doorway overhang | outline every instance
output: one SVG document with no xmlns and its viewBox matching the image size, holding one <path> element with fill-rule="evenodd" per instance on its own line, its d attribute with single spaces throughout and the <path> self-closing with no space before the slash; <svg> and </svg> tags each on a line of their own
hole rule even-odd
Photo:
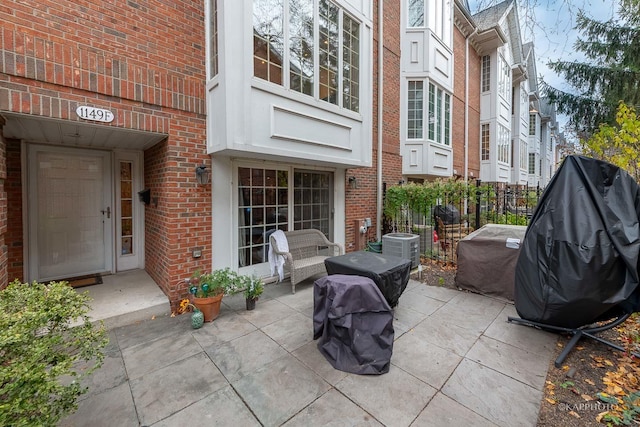
<svg viewBox="0 0 640 427">
<path fill-rule="evenodd" d="M 4 137 L 34 143 L 62 145 L 70 147 L 77 147 L 113 150 L 114 149 L 144 150 L 167 138 L 167 134 L 127 129 L 96 123 L 90 123 L 68 120 L 48 118 L 40 116 L 8 112 L 0 112 L 5 122 L 2 131 Z"/>
</svg>

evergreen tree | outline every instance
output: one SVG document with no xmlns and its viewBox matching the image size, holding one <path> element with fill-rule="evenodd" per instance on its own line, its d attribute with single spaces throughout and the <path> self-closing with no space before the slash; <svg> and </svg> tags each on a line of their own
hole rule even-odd
<svg viewBox="0 0 640 427">
<path fill-rule="evenodd" d="M 569 116 L 571 125 L 580 137 L 587 137 L 597 130 L 600 123 L 614 123 L 618 104 L 622 101 L 630 105 L 640 105 L 640 0 L 619 0 L 618 18 L 602 22 L 589 17 L 583 10 L 579 12 L 576 19 L 578 29 L 582 35 L 574 45 L 575 49 L 585 55 L 586 62 L 556 61 L 549 64 L 550 68 L 563 76 L 567 83 L 576 90 L 572 93 L 563 91 L 543 83 L 543 88 L 550 101 L 556 103 L 558 111 Z"/>
</svg>

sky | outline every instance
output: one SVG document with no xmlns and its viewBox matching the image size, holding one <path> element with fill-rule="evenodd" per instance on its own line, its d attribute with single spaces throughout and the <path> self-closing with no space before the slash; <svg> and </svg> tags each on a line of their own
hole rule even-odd
<svg viewBox="0 0 640 427">
<path fill-rule="evenodd" d="M 519 15 L 523 43 L 534 41 L 537 73 L 544 78 L 545 82 L 561 90 L 572 91 L 573 89 L 565 83 L 562 77 L 549 69 L 547 65 L 549 61 L 564 60 L 583 60 L 582 52 L 574 52 L 573 45 L 580 33 L 575 30 L 575 18 L 579 10 L 585 11 L 587 15 L 600 21 L 606 21 L 614 16 L 614 3 L 610 0 L 517 0 L 519 5 Z M 501 2 L 503 0 L 469 0 L 470 12 L 474 14 L 481 10 Z M 567 122 L 566 116 L 558 115 L 557 118 L 561 132 Z"/>
</svg>

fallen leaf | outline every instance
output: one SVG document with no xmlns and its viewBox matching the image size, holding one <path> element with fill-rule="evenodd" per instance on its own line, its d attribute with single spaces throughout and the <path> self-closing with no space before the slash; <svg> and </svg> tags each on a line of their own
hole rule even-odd
<svg viewBox="0 0 640 427">
<path fill-rule="evenodd" d="M 577 418 L 582 418 L 574 411 L 570 411 L 569 414 Z"/>
<path fill-rule="evenodd" d="M 604 363 L 608 366 L 614 366 L 614 365 L 611 361 L 607 360 L 604 360 Z"/>
<path fill-rule="evenodd" d="M 589 379 L 585 379 L 584 381 L 589 384 L 591 385 L 595 385 L 594 381 L 593 381 Z"/>
<path fill-rule="evenodd" d="M 585 401 L 589 401 L 594 400 L 594 398 L 590 396 L 585 394 L 581 394 L 581 396 Z"/>
<path fill-rule="evenodd" d="M 554 405 L 558 402 L 557 401 L 553 399 L 549 398 L 545 398 L 546 401 L 551 404 Z"/>
<path fill-rule="evenodd" d="M 577 346 L 576 349 L 579 350 L 584 350 L 584 347 L 582 346 Z"/>
<path fill-rule="evenodd" d="M 597 415 L 596 420 L 599 424 L 600 423 L 602 419 L 605 415 L 609 413 L 608 411 L 604 411 L 606 412 L 602 412 Z"/>
<path fill-rule="evenodd" d="M 151 320 L 155 320 L 156 316 L 154 314 L 151 318 Z"/>
</svg>

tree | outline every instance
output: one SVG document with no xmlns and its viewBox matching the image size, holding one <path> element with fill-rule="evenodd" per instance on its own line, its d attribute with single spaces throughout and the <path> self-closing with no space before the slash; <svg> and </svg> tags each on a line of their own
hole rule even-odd
<svg viewBox="0 0 640 427">
<path fill-rule="evenodd" d="M 624 103 L 620 103 L 615 116 L 615 124 L 601 124 L 597 132 L 588 139 L 582 142 L 583 152 L 592 157 L 607 161 L 624 169 L 640 183 L 640 118 L 633 107 L 628 106 Z"/>
<path fill-rule="evenodd" d="M 585 62 L 559 60 L 548 64 L 550 68 L 564 77 L 568 84 L 574 88 L 575 92 L 571 93 L 557 89 L 543 82 L 543 89 L 550 101 L 555 103 L 558 111 L 569 116 L 571 125 L 581 137 L 588 136 L 598 129 L 600 123 L 614 124 L 616 115 L 616 110 L 620 101 L 633 105 L 640 105 L 640 0 L 619 0 L 618 18 L 602 22 L 589 17 L 581 10 L 576 17 L 577 28 L 582 34 L 573 47 L 578 51 L 582 52 L 586 58 Z"/>
</svg>

